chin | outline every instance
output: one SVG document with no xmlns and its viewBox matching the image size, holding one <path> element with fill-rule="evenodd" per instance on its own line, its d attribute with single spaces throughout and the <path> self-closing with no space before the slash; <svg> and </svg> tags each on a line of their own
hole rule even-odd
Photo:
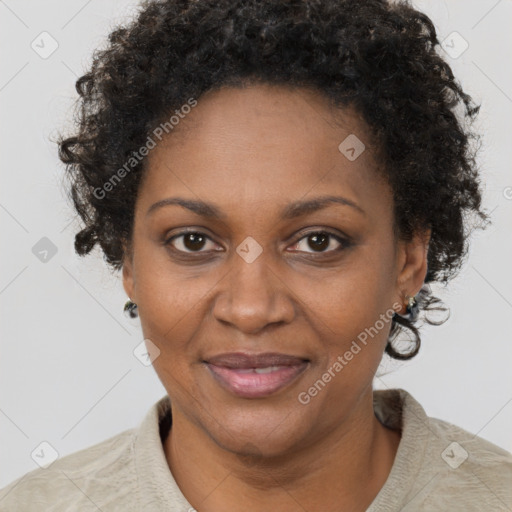
<svg viewBox="0 0 512 512">
<path fill-rule="evenodd" d="M 244 458 L 250 459 L 267 458 L 284 456 L 296 447 L 301 445 L 309 429 L 307 423 L 308 413 L 303 407 L 294 413 L 289 407 L 279 406 L 270 407 L 262 404 L 258 407 L 253 407 L 249 411 L 238 405 L 227 408 L 219 407 L 216 411 L 216 421 L 209 418 L 207 428 L 209 436 L 222 448 Z M 302 417 L 298 416 L 296 412 L 300 412 Z"/>
</svg>

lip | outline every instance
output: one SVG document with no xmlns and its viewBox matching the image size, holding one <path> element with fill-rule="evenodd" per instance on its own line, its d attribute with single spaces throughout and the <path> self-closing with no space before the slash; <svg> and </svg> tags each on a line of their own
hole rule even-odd
<svg viewBox="0 0 512 512">
<path fill-rule="evenodd" d="M 271 395 L 287 386 L 306 370 L 309 364 L 309 360 L 300 357 L 276 353 L 249 354 L 243 353 L 227 353 L 211 357 L 204 361 L 211 374 L 224 389 L 238 396 L 246 398 L 259 398 Z M 264 369 L 263 373 L 256 371 Z"/>
</svg>

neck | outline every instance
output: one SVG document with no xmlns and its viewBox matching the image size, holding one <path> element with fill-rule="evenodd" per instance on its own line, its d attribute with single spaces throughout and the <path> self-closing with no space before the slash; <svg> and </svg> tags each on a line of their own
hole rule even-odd
<svg viewBox="0 0 512 512">
<path fill-rule="evenodd" d="M 250 512 L 271 509 L 287 512 L 314 510 L 334 511 L 342 509 L 357 510 L 366 510 L 386 481 L 392 466 L 400 438 L 400 433 L 387 429 L 376 418 L 373 409 L 373 393 L 370 389 L 347 420 L 319 439 L 306 444 L 302 443 L 295 449 L 279 456 L 262 458 L 257 456 L 235 454 L 219 446 L 202 429 L 188 421 L 186 417 L 173 409 L 173 424 L 164 445 L 167 461 L 178 486 L 191 504 L 202 511 L 236 510 L 243 509 Z"/>
</svg>

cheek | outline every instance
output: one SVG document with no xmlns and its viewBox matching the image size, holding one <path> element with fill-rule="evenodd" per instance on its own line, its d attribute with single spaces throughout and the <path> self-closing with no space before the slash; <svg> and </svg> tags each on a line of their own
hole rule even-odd
<svg viewBox="0 0 512 512">
<path fill-rule="evenodd" d="M 139 313 L 144 338 L 155 344 L 159 351 L 158 356 L 152 362 L 153 368 L 167 391 L 177 403 L 195 403 L 198 399 L 191 371 L 191 364 L 196 363 L 192 342 L 200 331 L 207 315 L 205 304 L 208 287 L 201 285 L 201 280 L 190 282 L 181 278 L 178 273 L 170 272 L 165 273 L 161 272 L 148 272 L 144 277 L 138 290 L 138 297 L 143 306 Z"/>
<path fill-rule="evenodd" d="M 322 286 L 312 287 L 310 282 L 308 289 L 308 303 L 312 311 L 311 318 L 315 319 L 316 328 L 321 331 L 320 337 L 324 340 L 324 348 L 328 355 L 330 368 L 341 356 L 344 367 L 343 372 L 348 375 L 354 372 L 370 373 L 376 369 L 381 359 L 389 334 L 393 312 L 392 301 L 394 288 L 393 255 L 392 247 L 381 245 L 378 251 L 368 247 L 361 251 L 350 265 L 336 273 Z"/>
<path fill-rule="evenodd" d="M 160 359 L 167 360 L 171 363 L 179 359 L 180 355 L 186 353 L 188 342 L 206 319 L 208 314 L 208 306 L 209 294 L 216 281 L 212 279 L 187 277 L 188 272 L 180 272 L 179 268 L 170 264 L 162 250 L 162 256 L 155 257 L 154 251 L 146 250 L 141 250 L 137 261 L 136 272 L 137 279 L 136 284 L 140 319 L 144 337 L 155 343 L 161 352 Z"/>
<path fill-rule="evenodd" d="M 362 277 L 356 272 L 332 282 L 319 301 L 311 306 L 314 330 L 320 342 L 316 350 L 319 355 L 318 364 L 305 381 L 297 398 L 301 404 L 308 404 L 310 414 L 320 421 L 341 421 L 348 412 L 354 409 L 358 400 L 371 384 L 381 361 L 391 326 L 392 310 L 385 299 L 375 291 L 380 285 L 380 274 L 374 266 L 374 273 L 366 271 Z M 335 412 L 326 413 L 325 404 L 336 404 Z M 310 290 L 309 298 L 318 295 Z M 364 286 L 371 283 L 375 286 Z"/>
<path fill-rule="evenodd" d="M 332 331 L 340 335 L 344 338 L 356 335 L 360 330 L 372 325 L 381 314 L 391 307 L 391 298 L 393 297 L 394 283 L 393 266 L 391 258 L 386 256 L 386 248 L 381 245 L 377 252 L 369 247 L 361 249 L 348 263 L 325 278 L 318 281 L 310 280 L 302 284 L 302 288 L 305 292 L 304 299 L 310 309 L 314 311 L 314 317 L 319 319 Z"/>
<path fill-rule="evenodd" d="M 160 280 L 157 286 L 147 286 L 147 294 L 143 292 L 140 296 L 143 307 L 140 311 L 140 317 L 144 336 L 155 342 L 162 352 L 180 352 L 186 349 L 188 342 L 204 321 L 206 313 L 206 300 L 204 296 L 207 291 L 198 282 L 187 289 L 180 283 L 174 282 L 170 283 L 169 280 Z"/>
</svg>

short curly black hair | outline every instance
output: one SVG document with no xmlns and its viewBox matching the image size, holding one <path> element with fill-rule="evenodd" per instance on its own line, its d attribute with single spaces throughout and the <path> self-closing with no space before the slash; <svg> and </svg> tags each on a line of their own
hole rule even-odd
<svg viewBox="0 0 512 512">
<path fill-rule="evenodd" d="M 477 226 L 472 220 L 489 221 L 481 205 L 481 195 L 476 158 L 478 137 L 469 127 L 480 109 L 462 89 L 444 58 L 433 22 L 406 1 L 368 0 L 145 0 L 132 21 L 111 31 L 106 48 L 95 50 L 90 70 L 77 80 L 76 134 L 58 139 L 60 161 L 66 164 L 70 198 L 85 226 L 75 235 L 75 250 L 83 256 L 99 244 L 110 267 L 119 271 L 132 235 L 135 201 L 147 159 L 134 160 L 133 154 L 146 143 L 148 135 L 172 113 L 209 90 L 259 83 L 315 88 L 336 107 L 353 107 L 366 123 L 382 153 L 382 168 L 394 193 L 395 226 L 401 239 L 410 239 L 414 233 L 428 227 L 431 231 L 426 282 L 448 282 L 458 271 L 467 252 L 469 232 Z M 414 319 L 395 314 L 386 352 L 393 358 L 409 359 L 419 351 L 420 339 Z M 412 350 L 400 353 L 392 343 L 405 328 L 415 335 Z M 130 160 L 132 168 L 113 186 L 104 186 Z M 419 299 L 425 309 L 441 301 L 427 291 Z"/>
</svg>

